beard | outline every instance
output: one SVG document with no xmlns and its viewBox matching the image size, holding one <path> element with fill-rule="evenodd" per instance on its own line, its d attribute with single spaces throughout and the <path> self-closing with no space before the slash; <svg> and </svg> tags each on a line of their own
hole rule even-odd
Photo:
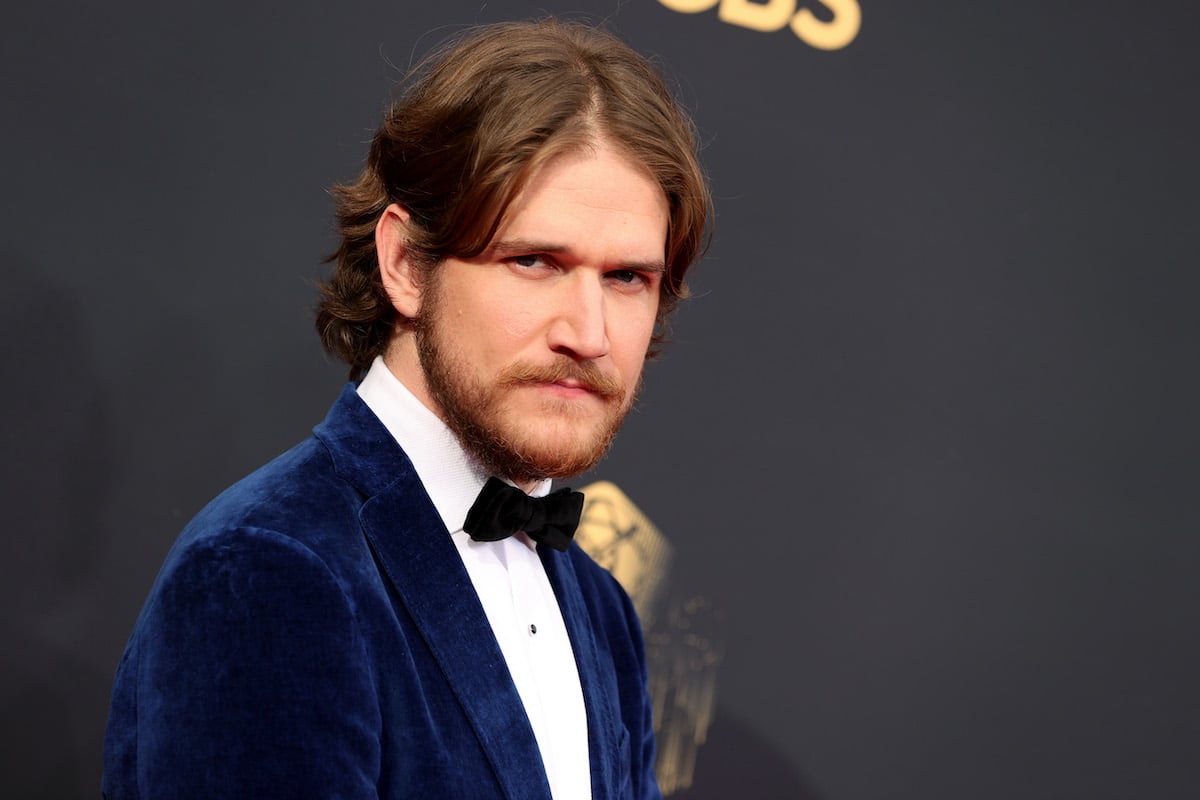
<svg viewBox="0 0 1200 800">
<path fill-rule="evenodd" d="M 442 411 L 441 416 L 466 451 L 494 475 L 519 483 L 544 479 L 572 477 L 593 467 L 607 452 L 641 387 L 640 377 L 633 391 L 627 393 L 623 384 L 590 361 L 580 361 L 558 354 L 546 365 L 517 361 L 503 370 L 489 382 L 477 374 L 470 365 L 469 355 L 454 351 L 452 333 L 439 324 L 437 274 L 427 276 L 421 313 L 413 322 L 418 355 L 429 392 Z M 602 402 L 598 411 L 591 402 L 575 403 L 563 398 L 546 397 L 535 410 L 508 408 L 508 401 L 528 387 L 564 381 L 575 380 Z"/>
</svg>

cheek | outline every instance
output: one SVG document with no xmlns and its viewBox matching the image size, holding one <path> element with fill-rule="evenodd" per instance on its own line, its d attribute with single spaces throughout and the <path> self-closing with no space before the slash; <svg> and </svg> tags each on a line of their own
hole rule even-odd
<svg viewBox="0 0 1200 800">
<path fill-rule="evenodd" d="M 654 331 L 655 314 L 638 313 L 633 315 L 629 315 L 610 330 L 610 341 L 619 367 L 626 378 L 633 379 L 639 374 L 643 367 L 647 350 Z"/>
<path fill-rule="evenodd" d="M 539 325 L 539 321 L 536 316 L 531 310 L 519 308 L 511 308 L 497 320 L 497 330 L 501 331 L 504 339 L 510 342 L 521 342 L 529 338 Z"/>
<path fill-rule="evenodd" d="M 495 302 L 478 304 L 463 309 L 463 314 L 455 316 L 455 330 L 464 346 L 469 348 L 473 358 L 481 364 L 496 368 L 502 368 L 525 353 L 529 343 L 539 331 L 542 320 L 535 312 L 519 305 L 507 303 L 501 298 L 497 297 Z"/>
<path fill-rule="evenodd" d="M 451 329 L 450 334 L 465 344 L 470 342 L 471 351 L 487 359 L 505 357 L 514 346 L 532 334 L 538 323 L 534 310 L 528 307 L 528 300 L 496 278 L 501 274 L 494 271 L 464 270 L 452 276 L 458 281 L 451 286 L 448 279 L 443 296 L 444 317 Z"/>
</svg>

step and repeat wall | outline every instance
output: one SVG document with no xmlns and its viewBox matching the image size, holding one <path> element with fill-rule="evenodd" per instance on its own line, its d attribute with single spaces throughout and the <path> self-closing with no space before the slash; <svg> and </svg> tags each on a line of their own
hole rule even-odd
<svg viewBox="0 0 1200 800">
<path fill-rule="evenodd" d="M 211 2 L 92 4 L 48 1 L 7 10 L 0 31 L 4 109 L 2 227 L 3 504 L 0 795 L 24 798 L 97 797 L 108 688 L 127 635 L 161 560 L 182 525 L 217 491 L 304 437 L 339 391 L 345 370 L 322 354 L 310 323 L 315 281 L 333 244 L 329 185 L 355 175 L 380 112 L 407 66 L 446 36 L 471 24 L 547 14 L 601 21 L 659 64 L 696 120 L 717 203 L 713 242 L 672 325 L 672 343 L 648 369 L 645 394 L 607 460 L 589 476 L 589 547 L 630 585 L 646 617 L 662 743 L 659 769 L 671 797 L 934 800 L 1193 798 L 1200 781 L 1200 450 L 1196 244 L 1200 228 L 1200 59 L 1193 41 L 1200 18 L 1192 3 L 964 3 L 947 0 L 545 0 L 541 2 Z"/>
</svg>

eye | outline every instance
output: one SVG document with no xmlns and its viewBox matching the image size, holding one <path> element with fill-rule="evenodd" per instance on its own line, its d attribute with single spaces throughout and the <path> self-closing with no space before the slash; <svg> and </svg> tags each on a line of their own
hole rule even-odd
<svg viewBox="0 0 1200 800">
<path fill-rule="evenodd" d="M 635 270 L 625 269 L 623 270 L 614 270 L 606 274 L 609 278 L 617 283 L 630 286 L 639 285 L 651 286 L 653 280 L 651 275 Z"/>
<path fill-rule="evenodd" d="M 532 268 L 546 265 L 546 260 L 541 254 L 526 254 L 516 256 L 509 258 L 510 262 L 520 267 L 527 268 Z"/>
</svg>

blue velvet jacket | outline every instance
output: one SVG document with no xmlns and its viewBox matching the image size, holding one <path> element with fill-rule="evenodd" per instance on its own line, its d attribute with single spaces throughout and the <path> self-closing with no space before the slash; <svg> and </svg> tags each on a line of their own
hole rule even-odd
<svg viewBox="0 0 1200 800">
<path fill-rule="evenodd" d="M 491 629 L 456 549 L 404 452 L 349 385 L 312 437 L 221 494 L 184 529 L 156 580 L 117 671 L 106 735 L 103 791 L 108 800 L 135 798 L 443 798 L 551 800 L 534 735 Z M 632 605 L 612 577 L 574 545 L 565 553 L 539 548 L 574 648 L 587 711 L 593 799 L 660 797 L 653 772 L 654 748 L 640 629 Z"/>
</svg>

